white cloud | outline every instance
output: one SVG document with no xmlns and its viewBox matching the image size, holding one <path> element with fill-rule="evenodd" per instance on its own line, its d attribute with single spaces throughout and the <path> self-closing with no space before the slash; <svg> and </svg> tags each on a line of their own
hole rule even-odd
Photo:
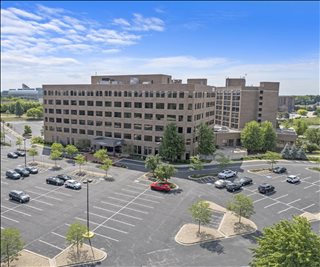
<svg viewBox="0 0 320 267">
<path fill-rule="evenodd" d="M 22 17 L 34 20 L 40 20 L 43 19 L 39 16 L 32 13 L 27 12 L 23 10 L 15 8 L 8 8 L 8 10 L 17 15 Z"/>
<path fill-rule="evenodd" d="M 64 13 L 65 11 L 64 9 L 60 8 L 50 8 L 46 6 L 39 4 L 38 3 L 37 7 L 40 12 L 43 13 L 50 15 L 56 15 L 60 13 Z"/>
<path fill-rule="evenodd" d="M 130 26 L 130 23 L 126 20 L 122 18 L 118 18 L 113 20 L 113 24 L 117 25 L 126 26 Z"/>
</svg>

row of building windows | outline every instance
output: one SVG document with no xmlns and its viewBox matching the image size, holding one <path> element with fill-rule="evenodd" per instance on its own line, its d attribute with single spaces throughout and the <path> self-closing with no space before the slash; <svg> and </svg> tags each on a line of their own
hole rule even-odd
<svg viewBox="0 0 320 267">
<path fill-rule="evenodd" d="M 109 90 L 102 91 L 82 90 L 44 90 L 44 95 L 53 96 L 93 96 L 100 97 L 98 96 L 113 97 L 141 97 L 154 98 L 152 97 L 161 98 L 187 98 L 185 97 L 192 98 L 210 98 L 215 97 L 215 92 L 188 92 L 166 91 L 123 91 L 113 90 L 115 91 Z"/>
</svg>

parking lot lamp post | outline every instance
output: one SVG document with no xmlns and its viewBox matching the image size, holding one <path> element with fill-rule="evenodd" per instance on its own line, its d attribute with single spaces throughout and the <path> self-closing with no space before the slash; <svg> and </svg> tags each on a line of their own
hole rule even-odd
<svg viewBox="0 0 320 267">
<path fill-rule="evenodd" d="M 26 146 L 26 138 L 24 138 L 23 141 L 24 141 L 24 145 L 25 157 L 25 169 L 26 167 L 26 159 L 27 155 Z"/>
</svg>

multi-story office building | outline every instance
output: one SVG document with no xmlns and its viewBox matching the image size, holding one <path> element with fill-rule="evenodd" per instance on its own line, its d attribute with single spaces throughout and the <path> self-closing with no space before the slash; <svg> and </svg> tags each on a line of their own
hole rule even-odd
<svg viewBox="0 0 320 267">
<path fill-rule="evenodd" d="M 186 85 L 180 80 L 173 80 L 170 75 L 152 75 L 91 76 L 91 84 L 85 85 L 44 85 L 44 106 L 45 110 L 44 135 L 46 141 L 76 144 L 80 140 L 89 140 L 93 149 L 106 148 L 110 151 L 119 151 L 121 146 L 132 146 L 134 154 L 145 155 L 158 153 L 160 144 L 165 126 L 171 122 L 176 124 L 178 131 L 185 137 L 186 150 L 182 157 L 187 159 L 197 151 L 197 127 L 202 123 L 206 123 L 213 129 L 215 124 L 237 129 L 241 129 L 246 122 L 253 120 L 263 121 L 268 120 L 275 124 L 278 97 L 279 83 L 262 83 L 257 87 L 245 87 L 245 79 L 227 79 L 226 87 L 220 88 L 208 86 L 206 79 L 188 79 Z M 239 144 L 239 140 L 234 140 L 233 145 Z"/>
<path fill-rule="evenodd" d="M 36 100 L 40 102 L 42 102 L 43 94 L 43 89 L 41 88 L 29 88 L 27 85 L 23 84 L 22 83 L 22 88 L 12 89 L 2 91 L 1 94 L 2 97 L 16 97 L 23 98 L 29 100 Z"/>
<path fill-rule="evenodd" d="M 278 103 L 278 111 L 281 112 L 286 112 L 290 113 L 295 111 L 295 97 L 293 96 L 279 96 Z"/>
</svg>

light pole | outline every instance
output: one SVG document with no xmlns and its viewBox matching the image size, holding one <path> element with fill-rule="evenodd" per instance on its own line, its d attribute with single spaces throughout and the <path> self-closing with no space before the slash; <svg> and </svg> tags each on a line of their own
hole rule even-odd
<svg viewBox="0 0 320 267">
<path fill-rule="evenodd" d="M 24 145 L 25 157 L 25 169 L 26 167 L 26 159 L 27 155 L 26 146 L 26 138 L 24 138 L 23 141 L 24 141 Z"/>
</svg>

